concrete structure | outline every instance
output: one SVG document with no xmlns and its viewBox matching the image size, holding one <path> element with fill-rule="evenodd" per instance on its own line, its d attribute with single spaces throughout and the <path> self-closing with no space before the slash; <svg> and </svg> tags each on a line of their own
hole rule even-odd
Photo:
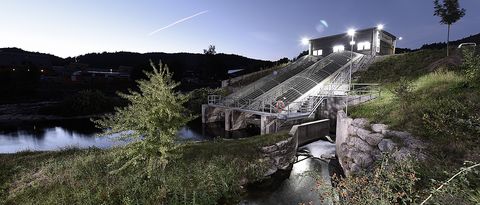
<svg viewBox="0 0 480 205">
<path fill-rule="evenodd" d="M 330 122 L 329 124 L 329 119 L 325 119 L 321 120 L 310 122 L 305 123 L 297 125 L 294 125 L 290 131 L 289 135 L 296 137 L 300 146 L 320 139 L 324 139 L 329 133 L 330 127 L 329 129 Z"/>
<path fill-rule="evenodd" d="M 387 55 L 394 54 L 396 45 L 397 37 L 390 33 L 377 27 L 355 31 L 354 38 L 354 42 L 353 51 L 359 53 L 367 55 Z M 349 51 L 351 50 L 351 45 L 352 37 L 345 33 L 313 39 L 309 40 L 309 55 L 318 56 L 326 56 L 334 52 Z"/>
</svg>

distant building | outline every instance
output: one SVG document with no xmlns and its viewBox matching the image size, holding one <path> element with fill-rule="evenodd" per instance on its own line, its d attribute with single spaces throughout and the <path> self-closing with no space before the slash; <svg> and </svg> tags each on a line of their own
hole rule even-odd
<svg viewBox="0 0 480 205">
<path fill-rule="evenodd" d="M 377 27 L 354 31 L 354 40 L 353 51 L 359 53 L 370 55 L 387 55 L 394 54 L 396 45 L 397 37 L 390 33 L 384 30 Z M 334 52 L 349 51 L 351 50 L 351 45 L 352 37 L 345 33 L 329 36 L 309 40 L 309 55 L 320 56 L 326 56 Z"/>
<path fill-rule="evenodd" d="M 84 70 L 76 71 L 71 74 L 71 80 L 74 81 L 82 81 L 101 80 L 118 80 L 129 81 L 130 79 L 130 75 L 128 72 L 122 71 L 114 71 L 111 69 L 87 68 L 89 69 Z"/>
</svg>

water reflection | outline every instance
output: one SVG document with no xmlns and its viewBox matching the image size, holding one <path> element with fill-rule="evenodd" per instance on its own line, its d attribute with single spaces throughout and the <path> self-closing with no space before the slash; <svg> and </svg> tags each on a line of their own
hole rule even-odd
<svg viewBox="0 0 480 205">
<path fill-rule="evenodd" d="M 87 119 L 82 120 L 73 120 L 51 121 L 24 123 L 7 125 L 3 124 L 0 125 L 0 153 L 13 153 L 26 150 L 38 151 L 55 150 L 70 147 L 86 148 L 90 147 L 107 148 L 116 145 L 124 144 L 126 142 L 121 142 L 115 139 L 115 136 L 95 137 L 95 134 L 102 130 L 95 128 L 94 124 Z M 197 119 L 190 122 L 178 132 L 179 138 L 183 140 L 191 140 L 200 141 L 211 140 L 216 137 L 229 138 L 243 138 L 259 134 L 259 129 L 255 128 L 251 128 L 238 131 L 228 132 L 224 131 L 222 123 L 205 125 L 201 123 L 201 119 Z"/>
</svg>

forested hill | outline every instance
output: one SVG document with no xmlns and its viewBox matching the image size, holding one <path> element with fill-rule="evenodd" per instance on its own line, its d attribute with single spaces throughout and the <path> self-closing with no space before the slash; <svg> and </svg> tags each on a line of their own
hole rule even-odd
<svg viewBox="0 0 480 205">
<path fill-rule="evenodd" d="M 462 43 L 475 43 L 478 45 L 480 45 L 480 33 L 466 37 L 458 40 L 452 41 L 450 41 L 449 45 L 456 46 L 457 46 Z M 419 49 L 440 49 L 446 47 L 446 43 L 444 42 L 439 42 L 437 43 L 425 44 Z"/>
<path fill-rule="evenodd" d="M 244 73 L 253 72 L 264 68 L 273 66 L 276 62 L 253 59 L 237 55 L 227 54 L 217 54 L 213 55 L 182 53 L 176 53 L 172 54 L 168 53 L 146 53 L 144 54 L 128 52 L 117 52 L 111 53 L 88 54 L 76 57 L 78 62 L 88 64 L 95 67 L 116 68 L 120 66 L 132 66 L 136 71 L 148 69 L 150 60 L 156 64 L 162 61 L 162 63 L 167 64 L 174 73 L 174 78 L 178 80 L 182 78 L 189 77 L 197 78 L 202 80 L 206 80 L 210 82 L 217 81 L 228 78 L 227 71 L 233 69 L 244 69 Z M 138 75 L 142 72 L 134 72 L 133 75 Z M 72 61 L 75 59 L 67 59 L 67 61 Z"/>
<path fill-rule="evenodd" d="M 237 55 L 229 54 L 217 54 L 213 55 L 184 53 L 157 53 L 109 52 L 85 54 L 74 58 L 70 57 L 65 59 L 49 54 L 34 52 L 30 52 L 17 48 L 0 48 L 0 69 L 12 66 L 34 66 L 38 67 L 43 66 L 63 66 L 75 62 L 86 64 L 90 67 L 97 68 L 117 69 L 121 66 L 130 67 L 133 79 L 139 79 L 142 75 L 142 70 L 150 70 L 150 59 L 156 64 L 161 61 L 169 66 L 170 70 L 174 73 L 174 79 L 180 81 L 187 78 L 192 79 L 191 83 L 196 87 L 201 86 L 218 85 L 221 80 L 228 78 L 227 71 L 233 69 L 244 69 L 243 73 L 247 73 L 257 71 L 264 68 L 273 66 L 276 62 L 253 59 Z"/>
</svg>

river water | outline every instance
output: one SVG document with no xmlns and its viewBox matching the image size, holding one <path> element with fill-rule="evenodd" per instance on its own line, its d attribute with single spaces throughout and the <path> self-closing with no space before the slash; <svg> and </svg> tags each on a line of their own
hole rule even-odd
<svg viewBox="0 0 480 205">
<path fill-rule="evenodd" d="M 30 122 L 10 124 L 0 124 L 0 153 L 12 153 L 29 150 L 34 151 L 41 151 L 65 149 L 71 147 L 86 148 L 90 147 L 107 148 L 125 143 L 115 139 L 115 136 L 103 136 L 97 137 L 96 134 L 102 131 L 94 127 L 94 124 L 87 119 L 81 119 L 79 120 L 44 121 L 38 122 Z M 200 119 L 195 119 L 182 128 L 178 134 L 180 139 L 199 141 L 211 140 L 216 137 L 229 138 L 242 138 L 259 134 L 259 130 L 255 128 L 251 128 L 233 132 L 226 132 L 220 124 L 212 124 L 208 126 L 203 125 Z"/>
</svg>

